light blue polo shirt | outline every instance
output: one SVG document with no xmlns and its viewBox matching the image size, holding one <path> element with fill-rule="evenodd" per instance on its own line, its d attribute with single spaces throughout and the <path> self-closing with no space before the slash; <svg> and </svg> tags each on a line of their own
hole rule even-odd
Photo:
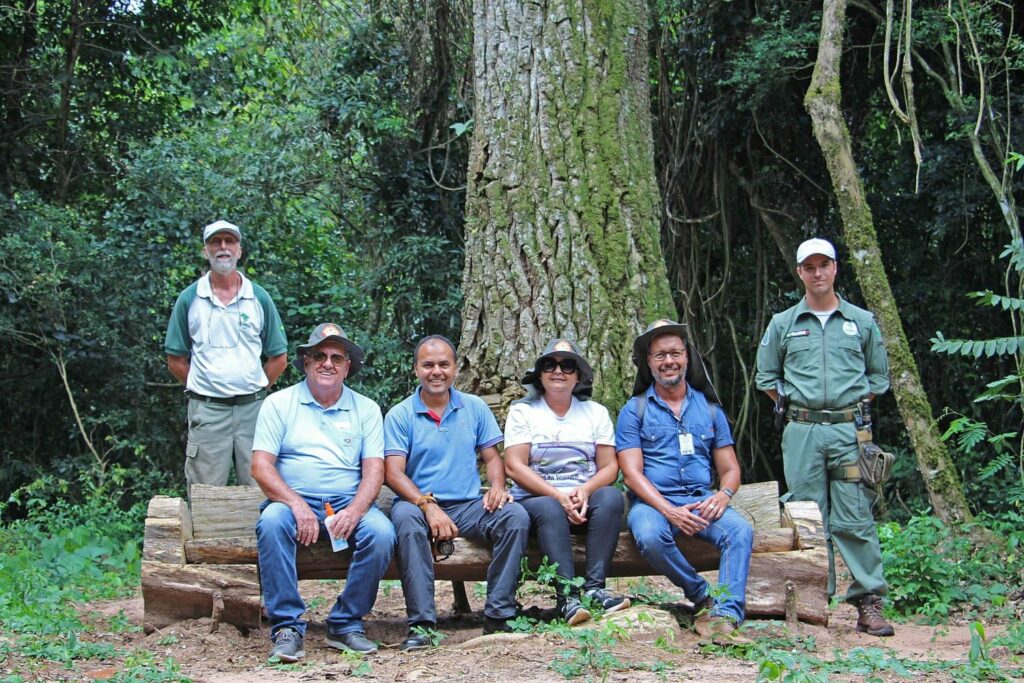
<svg viewBox="0 0 1024 683">
<path fill-rule="evenodd" d="M 276 456 L 275 466 L 286 484 L 301 495 L 350 497 L 354 495 L 361 480 L 362 458 L 383 458 L 383 426 L 380 408 L 375 402 L 346 386 L 337 402 L 329 408 L 321 407 L 313 397 L 305 380 L 299 383 L 270 395 L 264 402 L 258 417 L 252 449 L 266 451 Z"/>
<path fill-rule="evenodd" d="M 491 411 L 479 397 L 450 389 L 450 400 L 440 423 L 433 421 L 420 397 L 421 388 L 417 387 L 413 394 L 390 410 L 384 420 L 385 456 L 403 456 L 407 459 L 405 473 L 423 493 L 431 492 L 441 502 L 456 502 L 477 499 L 481 494 L 480 476 L 477 467 L 477 451 L 501 443 L 504 438 Z"/>
<path fill-rule="evenodd" d="M 619 413 L 615 435 L 617 451 L 640 447 L 643 453 L 643 474 L 664 495 L 700 495 L 710 489 L 713 479 L 712 450 L 734 444 L 726 417 L 721 407 L 708 402 L 702 392 L 689 386 L 678 419 L 668 405 L 658 396 L 653 382 L 647 391 L 630 399 Z M 688 444 L 687 434 L 692 436 L 693 453 L 682 453 L 681 435 Z M 635 409 L 638 401 L 647 401 L 642 426 Z"/>
</svg>

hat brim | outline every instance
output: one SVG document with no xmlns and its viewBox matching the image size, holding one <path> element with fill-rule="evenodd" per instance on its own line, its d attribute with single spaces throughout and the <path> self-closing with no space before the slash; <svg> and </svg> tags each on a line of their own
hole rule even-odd
<svg viewBox="0 0 1024 683">
<path fill-rule="evenodd" d="M 542 394 L 542 386 L 540 376 L 539 364 L 545 359 L 558 356 L 572 359 L 576 361 L 578 368 L 578 381 L 573 390 L 573 395 L 582 399 L 588 399 L 592 396 L 593 388 L 594 373 L 588 361 L 579 354 L 569 351 L 558 350 L 538 356 L 531 369 L 526 372 L 519 383 L 527 390 L 529 397 L 534 398 Z"/>
<path fill-rule="evenodd" d="M 348 373 L 348 377 L 354 377 L 362 367 L 365 355 L 363 351 L 357 344 L 346 338 L 336 335 L 331 335 L 321 340 L 314 344 L 299 345 L 296 350 L 296 356 L 293 361 L 293 365 L 300 373 L 304 372 L 304 355 L 309 351 L 329 341 L 334 341 L 341 344 L 346 350 L 348 354 L 350 362 L 350 368 Z"/>
<path fill-rule="evenodd" d="M 694 345 L 687 340 L 685 323 L 684 324 L 664 325 L 648 331 L 636 338 L 633 347 L 633 361 L 637 368 L 632 394 L 634 396 L 644 393 L 654 380 L 647 361 L 647 351 L 651 342 L 655 337 L 670 334 L 678 336 L 685 341 L 688 355 L 688 360 L 685 378 L 686 384 L 703 393 L 709 401 L 721 405 L 721 401 L 711 380 L 702 356 Z"/>
</svg>

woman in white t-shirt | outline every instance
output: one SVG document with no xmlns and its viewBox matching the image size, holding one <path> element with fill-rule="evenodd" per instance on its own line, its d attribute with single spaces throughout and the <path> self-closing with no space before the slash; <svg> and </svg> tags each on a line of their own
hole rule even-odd
<svg viewBox="0 0 1024 683">
<path fill-rule="evenodd" d="M 510 492 L 528 512 L 542 552 L 557 566 L 556 590 L 560 617 L 574 625 L 591 617 L 588 605 L 610 613 L 630 606 L 629 598 L 605 590 L 607 572 L 616 547 L 624 505 L 622 493 L 612 486 L 618 475 L 613 428 L 607 409 L 591 399 L 593 371 L 572 342 L 562 339 L 552 340 L 521 382 L 529 394 L 512 404 L 505 426 L 504 457 L 507 472 L 516 484 Z M 581 603 L 581 587 L 574 571 L 570 531 L 586 531 L 586 566 L 582 589 L 587 605 Z"/>
</svg>

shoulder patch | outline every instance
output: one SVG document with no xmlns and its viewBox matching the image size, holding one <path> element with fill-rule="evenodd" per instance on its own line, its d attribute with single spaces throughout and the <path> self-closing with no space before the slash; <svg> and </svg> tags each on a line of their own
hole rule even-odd
<svg viewBox="0 0 1024 683">
<path fill-rule="evenodd" d="M 763 346 L 768 346 L 770 342 L 770 336 L 768 331 L 766 329 L 766 331 L 763 336 L 760 343 Z"/>
</svg>

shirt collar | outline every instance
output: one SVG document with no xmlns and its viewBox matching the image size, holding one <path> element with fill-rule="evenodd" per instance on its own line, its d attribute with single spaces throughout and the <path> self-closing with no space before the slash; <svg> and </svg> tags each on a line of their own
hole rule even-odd
<svg viewBox="0 0 1024 683">
<path fill-rule="evenodd" d="M 838 304 L 836 309 L 844 318 L 851 319 L 851 310 L 852 306 L 836 293 Z M 818 313 L 811 310 L 807 304 L 806 296 L 801 298 L 797 305 L 796 316 L 798 318 L 804 314 L 815 315 Z"/>
<path fill-rule="evenodd" d="M 254 298 L 254 291 L 252 283 L 241 271 L 236 271 L 241 279 L 241 284 L 236 299 L 250 299 Z M 210 283 L 210 273 L 208 272 L 198 280 L 197 289 L 197 296 L 208 299 L 213 299 L 212 287 Z"/>
<path fill-rule="evenodd" d="M 426 414 L 429 410 L 422 401 L 420 393 L 423 387 L 418 386 L 413 393 L 413 406 L 414 412 Z M 449 401 L 448 405 L 451 410 L 459 410 L 463 405 L 460 392 L 451 387 L 449 389 Z"/>
<path fill-rule="evenodd" d="M 351 410 L 353 407 L 353 400 L 352 391 L 344 387 L 341 395 L 336 403 L 323 410 Z M 311 404 L 322 408 L 310 391 L 307 380 L 303 379 L 299 386 L 299 397 L 298 399 L 301 404 Z"/>
</svg>

